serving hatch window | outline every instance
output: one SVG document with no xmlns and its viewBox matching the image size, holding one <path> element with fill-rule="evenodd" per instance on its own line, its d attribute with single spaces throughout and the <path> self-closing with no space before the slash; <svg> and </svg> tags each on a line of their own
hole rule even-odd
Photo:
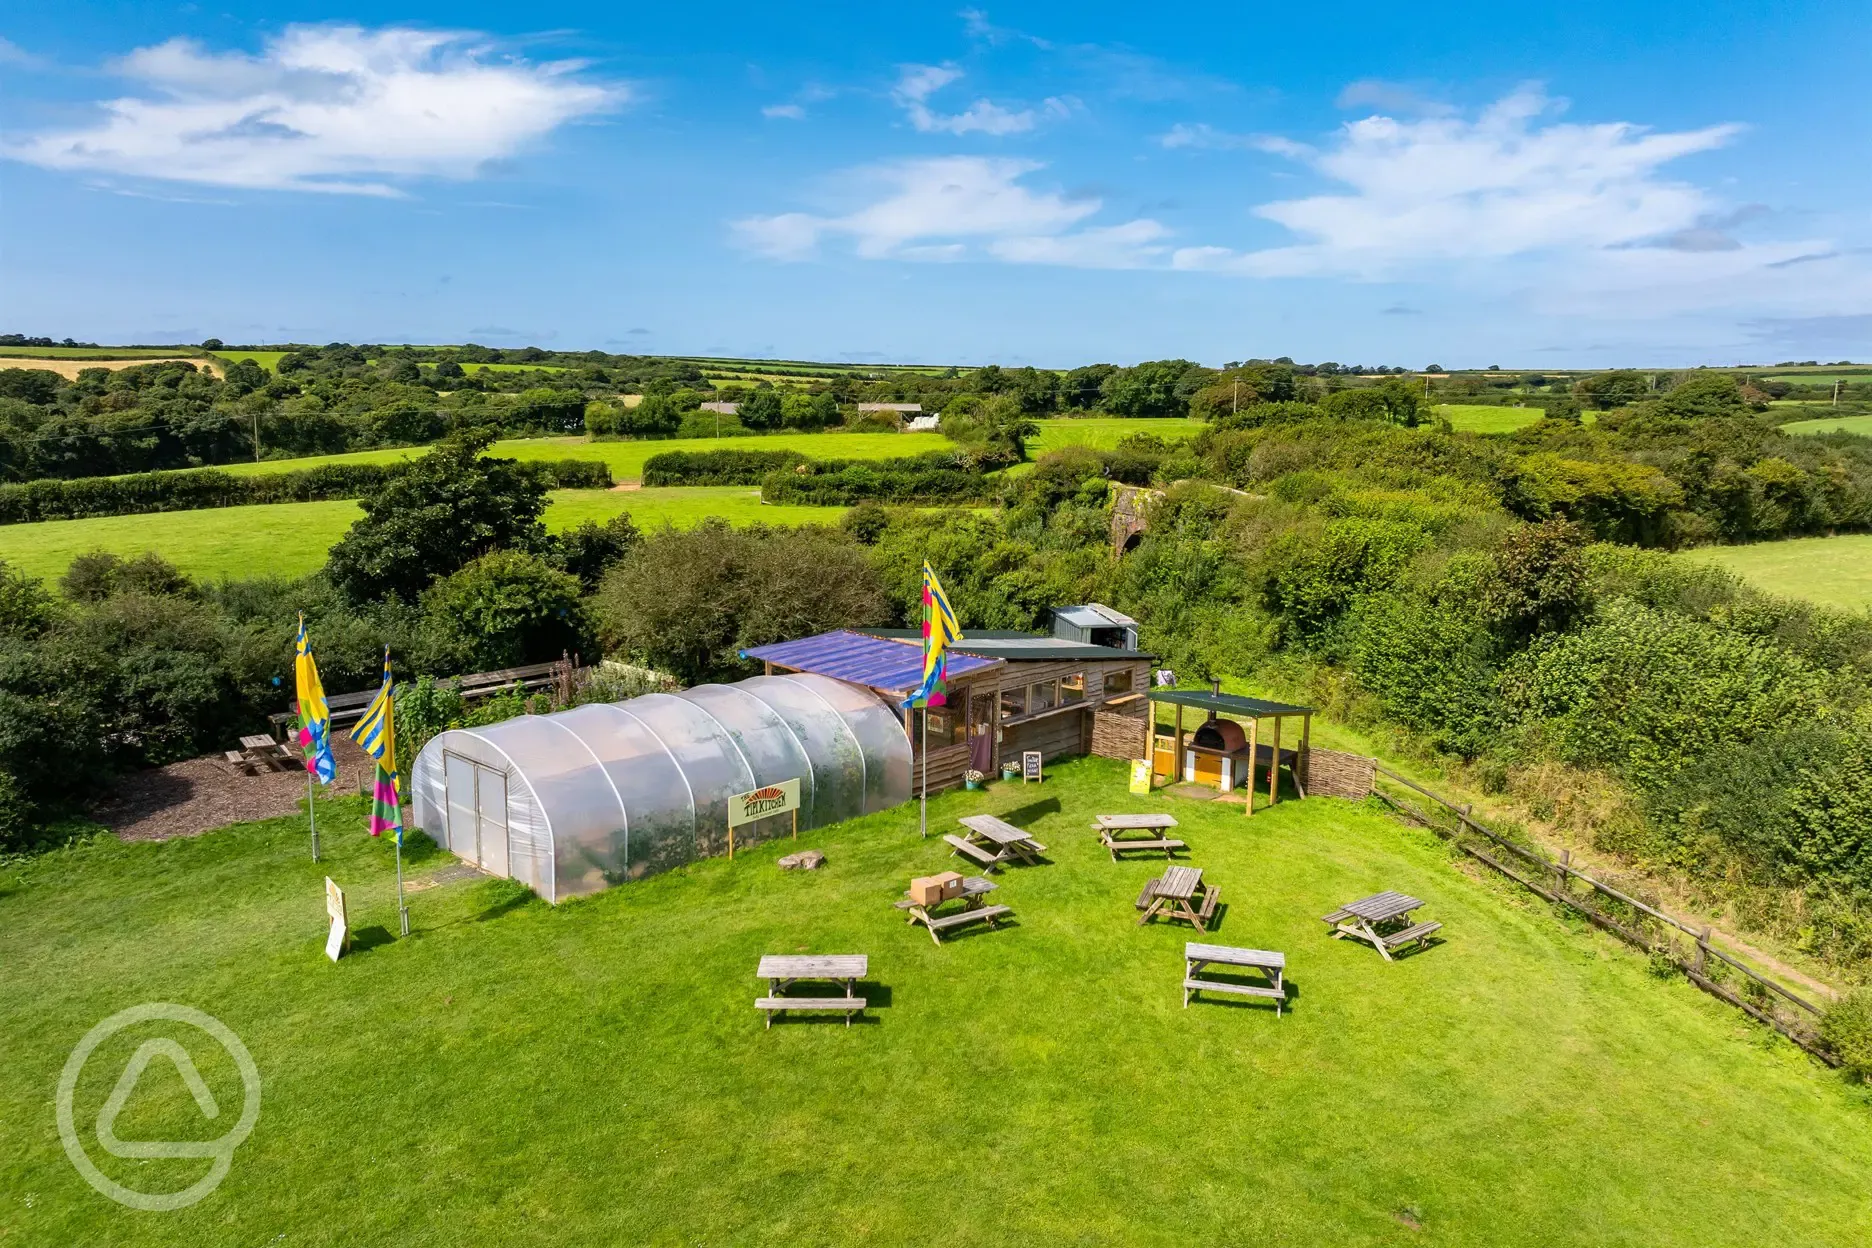
<svg viewBox="0 0 1872 1248">
<path fill-rule="evenodd" d="M 1086 676 L 1083 671 L 1060 678 L 1059 687 L 1061 704 L 1065 705 L 1082 702 L 1086 695 Z"/>
</svg>

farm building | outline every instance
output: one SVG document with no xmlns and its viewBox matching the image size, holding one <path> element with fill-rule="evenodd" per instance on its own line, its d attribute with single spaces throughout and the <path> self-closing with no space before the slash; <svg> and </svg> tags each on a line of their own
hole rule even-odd
<svg viewBox="0 0 1872 1248">
<path fill-rule="evenodd" d="M 552 903 L 720 852 L 726 843 L 729 797 L 797 778 L 800 782 L 799 826 L 810 828 L 889 808 L 911 797 L 911 751 L 896 713 L 868 691 L 819 675 L 760 676 L 728 685 L 712 685 L 443 732 L 424 745 L 411 770 L 413 823 L 438 844 L 489 872 L 521 881 Z M 775 834 L 792 820 L 783 814 L 772 828 L 755 824 L 737 833 L 748 840 Z"/>
<path fill-rule="evenodd" d="M 1143 758 L 1148 748 L 1147 684 L 1153 656 L 1135 649 L 1134 623 L 1104 607 L 1063 608 L 1056 614 L 1055 631 L 1071 631 L 1086 611 L 1130 644 L 1098 644 L 1071 636 L 1045 636 L 1013 631 L 971 630 L 950 650 L 947 705 L 929 711 L 897 710 L 912 745 L 921 784 L 924 731 L 927 726 L 929 787 L 933 790 L 961 784 L 967 770 L 989 773 L 1035 749 L 1048 759 L 1071 754 L 1097 753 L 1120 758 Z M 859 686 L 896 708 L 922 682 L 921 634 L 915 630 L 841 630 L 743 651 L 745 657 L 762 661 L 768 672 L 810 673 Z"/>
</svg>

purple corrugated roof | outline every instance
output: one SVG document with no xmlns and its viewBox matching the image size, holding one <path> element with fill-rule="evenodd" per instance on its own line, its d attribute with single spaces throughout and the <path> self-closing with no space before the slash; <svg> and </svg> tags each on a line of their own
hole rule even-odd
<svg viewBox="0 0 1872 1248">
<path fill-rule="evenodd" d="M 742 656 L 891 692 L 904 692 L 921 684 L 923 660 L 920 644 L 870 636 L 843 630 L 837 630 L 809 637 L 743 650 Z M 1001 661 L 951 651 L 947 668 L 952 677 L 998 665 Z"/>
</svg>

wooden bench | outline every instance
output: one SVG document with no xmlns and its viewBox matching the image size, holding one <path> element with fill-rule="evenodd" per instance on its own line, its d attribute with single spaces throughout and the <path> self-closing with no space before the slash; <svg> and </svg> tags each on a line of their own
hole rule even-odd
<svg viewBox="0 0 1872 1248">
<path fill-rule="evenodd" d="M 1352 911 L 1342 908 L 1320 917 L 1323 922 L 1335 925 L 1353 917 Z"/>
<path fill-rule="evenodd" d="M 1185 1007 L 1196 993 L 1202 991 L 1218 992 L 1271 999 L 1277 1002 L 1277 1016 L 1286 997 L 1285 988 L 1211 980 L 1191 977 L 1184 979 Z"/>
<path fill-rule="evenodd" d="M 234 769 L 245 775 L 252 776 L 256 774 L 256 765 L 239 751 L 226 751 L 224 757 L 227 764 Z"/>
<path fill-rule="evenodd" d="M 1120 861 L 1119 854 L 1126 851 L 1144 850 L 1164 852 L 1168 861 L 1177 850 L 1187 850 L 1186 843 L 1176 839 L 1124 840 L 1113 839 L 1107 834 L 1101 832 L 1101 841 L 1110 852 L 1113 861 Z"/>
<path fill-rule="evenodd" d="M 991 871 L 997 868 L 1006 858 L 1005 851 L 991 854 L 986 850 L 961 837 L 951 834 L 945 834 L 942 839 L 952 846 L 953 853 L 966 856 Z"/>
<path fill-rule="evenodd" d="M 1013 913 L 1010 906 L 998 904 L 959 912 L 929 919 L 927 924 L 934 942 L 940 946 L 942 931 L 962 926 L 977 921 L 986 921 L 991 928 L 996 927 L 1000 919 Z"/>
<path fill-rule="evenodd" d="M 1156 880 L 1152 879 L 1145 884 L 1135 904 L 1135 908 L 1141 911 L 1147 909 L 1154 897 Z"/>
<path fill-rule="evenodd" d="M 1202 903 L 1197 912 L 1205 928 L 1212 919 L 1219 901 L 1220 891 L 1219 886 L 1209 885 L 1205 887 Z"/>
<path fill-rule="evenodd" d="M 1443 927 L 1440 922 L 1430 921 L 1416 924 L 1381 937 L 1386 952 L 1396 951 L 1401 946 L 1415 942 L 1419 949 L 1423 948 L 1428 937 Z"/>
<path fill-rule="evenodd" d="M 827 997 L 823 998 L 776 996 L 757 998 L 756 1008 L 766 1013 L 766 1026 L 770 1029 L 775 1014 L 785 1011 L 842 1011 L 846 1014 L 845 1022 L 849 1027 L 853 1013 L 862 1013 L 868 1003 L 864 997 Z"/>
</svg>

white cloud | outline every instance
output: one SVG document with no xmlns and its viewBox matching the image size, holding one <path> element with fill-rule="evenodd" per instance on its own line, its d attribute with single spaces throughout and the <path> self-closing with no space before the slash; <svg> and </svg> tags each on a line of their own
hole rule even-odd
<svg viewBox="0 0 1872 1248">
<path fill-rule="evenodd" d="M 802 105 L 789 103 L 763 107 L 761 111 L 763 116 L 772 119 L 803 120 L 806 114 Z"/>
<path fill-rule="evenodd" d="M 901 66 L 899 80 L 892 93 L 893 100 L 903 109 L 916 129 L 923 132 L 940 132 L 958 135 L 975 132 L 998 136 L 1032 130 L 1042 118 L 1055 119 L 1070 116 L 1072 101 L 1056 97 L 1047 98 L 1038 109 L 1009 110 L 985 98 L 977 100 L 961 113 L 949 114 L 937 113 L 929 104 L 930 96 L 964 76 L 960 68 L 948 63 L 940 66 L 909 64 Z"/>
<path fill-rule="evenodd" d="M 1741 129 L 1727 124 L 1682 133 L 1655 133 L 1631 124 L 1538 124 L 1552 105 L 1538 90 L 1523 89 L 1496 103 L 1475 120 L 1434 116 L 1410 122 L 1377 115 L 1343 126 L 1336 143 L 1323 150 L 1281 140 L 1263 140 L 1258 147 L 1304 162 L 1326 178 L 1351 187 L 1350 194 L 1325 194 L 1261 205 L 1255 215 L 1284 226 L 1307 241 L 1278 248 L 1220 257 L 1207 248 L 1179 255 L 1185 267 L 1223 267 L 1261 276 L 1335 274 L 1377 279 L 1426 262 L 1497 259 L 1533 253 L 1631 247 L 1696 227 L 1719 207 L 1703 189 L 1659 177 L 1660 167 L 1681 157 L 1723 146 Z"/>
<path fill-rule="evenodd" d="M 1117 226 L 1086 226 L 1086 222 L 1101 209 L 1101 201 L 1030 189 L 1019 180 L 1043 167 L 1032 161 L 976 157 L 949 157 L 902 161 L 858 172 L 859 185 L 884 191 L 849 213 L 832 217 L 802 213 L 752 217 L 733 224 L 739 244 L 769 258 L 792 260 L 809 257 L 828 239 L 848 240 L 856 254 L 864 258 L 936 261 L 988 258 L 1011 262 L 1106 268 L 1136 267 L 1162 261 L 1168 253 L 1166 228 L 1143 217 Z"/>
<path fill-rule="evenodd" d="M 91 128 L 42 134 L 0 149 L 5 157 L 49 168 L 231 187 L 384 195 L 400 194 L 392 180 L 417 177 L 472 178 L 485 163 L 514 154 L 564 123 L 620 106 L 631 97 L 627 86 L 584 81 L 581 62 L 530 63 L 509 57 L 495 59 L 480 35 L 409 28 L 295 25 L 270 40 L 260 55 L 217 54 L 181 37 L 133 52 L 115 65 L 118 72 L 145 85 L 147 93 L 101 102 L 106 116 Z"/>
<path fill-rule="evenodd" d="M 1163 135 L 1158 136 L 1157 142 L 1166 149 L 1262 149 L 1268 141 L 1257 136 L 1234 134 L 1219 130 L 1206 123 L 1176 123 Z"/>
</svg>

